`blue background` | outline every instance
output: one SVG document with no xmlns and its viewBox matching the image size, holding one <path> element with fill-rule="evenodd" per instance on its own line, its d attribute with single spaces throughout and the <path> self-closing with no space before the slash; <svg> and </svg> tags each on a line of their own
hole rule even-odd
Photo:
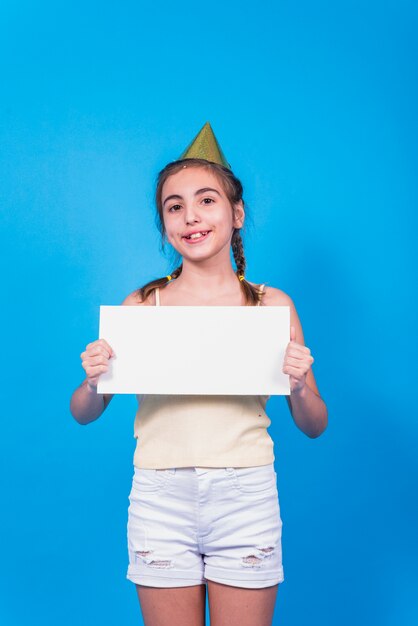
<svg viewBox="0 0 418 626">
<path fill-rule="evenodd" d="M 317 383 L 329 410 L 329 427 L 319 439 L 311 440 L 295 427 L 283 397 L 273 397 L 267 406 L 275 449 L 283 523 L 284 582 L 279 589 L 274 622 L 282 626 L 411 625 L 418 623 L 418 550 L 416 364 L 417 344 L 415 331 L 417 190 L 417 6 L 415 2 L 226 2 L 196 3 L 6 1 L 0 8 L 0 186 L 2 277 L 2 344 L 1 452 L 0 621 L 6 625 L 131 625 L 142 623 L 134 586 L 125 579 L 127 499 L 132 475 L 134 396 L 117 396 L 99 421 L 81 428 L 68 412 L 71 394 L 84 378 L 79 355 L 98 335 L 99 304 L 119 304 L 129 292 L 173 268 L 160 252 L 153 207 L 154 180 L 159 170 L 181 152 L 208 119 L 232 167 L 243 183 L 250 214 L 244 239 L 249 280 L 281 288 L 294 299 L 312 355 Z"/>
</svg>

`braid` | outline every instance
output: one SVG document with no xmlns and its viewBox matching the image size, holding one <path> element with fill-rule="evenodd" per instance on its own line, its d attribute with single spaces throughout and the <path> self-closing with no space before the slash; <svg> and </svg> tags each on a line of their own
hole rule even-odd
<svg viewBox="0 0 418 626">
<path fill-rule="evenodd" d="M 158 287 L 164 287 L 172 279 L 176 279 L 181 274 L 183 266 L 182 262 L 176 269 L 172 271 L 170 275 L 151 281 L 135 291 L 140 298 L 142 302 L 146 300 L 154 290 Z"/>
<path fill-rule="evenodd" d="M 262 292 L 253 286 L 244 278 L 246 266 L 246 262 L 245 258 L 242 238 L 239 229 L 235 229 L 232 236 L 231 243 L 232 250 L 237 269 L 236 273 L 240 280 L 241 288 L 244 294 L 247 305 L 256 305 L 262 296 Z"/>
<path fill-rule="evenodd" d="M 175 279 L 181 274 L 183 265 L 181 263 L 180 266 L 173 271 L 171 275 L 172 278 Z"/>
<path fill-rule="evenodd" d="M 232 237 L 231 244 L 232 250 L 238 273 L 241 275 L 245 275 L 246 263 L 244 253 L 243 244 L 240 232 L 238 229 L 235 229 Z"/>
</svg>

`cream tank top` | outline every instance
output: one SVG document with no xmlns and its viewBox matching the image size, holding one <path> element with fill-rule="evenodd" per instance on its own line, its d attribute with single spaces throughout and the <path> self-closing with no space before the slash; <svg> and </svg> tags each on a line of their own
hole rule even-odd
<svg viewBox="0 0 418 626">
<path fill-rule="evenodd" d="M 266 404 L 270 396 L 193 395 L 150 395 L 142 394 L 137 396 L 138 406 L 134 424 L 134 436 L 137 440 L 134 455 L 134 465 L 139 468 L 160 469 L 179 467 L 247 467 L 269 464 L 274 462 L 274 444 L 267 430 L 271 422 L 265 411 Z M 156 305 L 160 307 L 159 289 L 156 288 Z"/>
</svg>

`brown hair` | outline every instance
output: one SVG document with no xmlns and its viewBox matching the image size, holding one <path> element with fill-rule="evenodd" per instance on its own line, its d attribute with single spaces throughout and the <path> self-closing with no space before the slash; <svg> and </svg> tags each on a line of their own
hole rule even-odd
<svg viewBox="0 0 418 626">
<path fill-rule="evenodd" d="M 157 226 L 162 238 L 162 247 L 164 251 L 164 242 L 166 235 L 163 216 L 162 197 L 163 186 L 168 177 L 180 171 L 184 166 L 204 168 L 214 174 L 218 179 L 223 188 L 232 208 L 232 206 L 242 200 L 243 190 L 242 184 L 229 169 L 219 164 L 198 158 L 188 158 L 169 163 L 158 175 L 155 199 L 157 208 Z M 236 272 L 237 278 L 245 273 L 246 263 L 240 229 L 234 229 L 231 240 L 231 245 L 234 258 L 237 267 Z M 250 284 L 246 279 L 239 280 L 245 299 L 246 305 L 255 306 L 261 298 L 263 292 L 257 287 Z M 163 287 L 170 281 L 166 276 L 152 281 L 139 288 L 136 292 L 143 302 L 158 287 Z M 171 272 L 172 279 L 178 278 L 182 271 L 182 262 L 178 267 Z"/>
</svg>

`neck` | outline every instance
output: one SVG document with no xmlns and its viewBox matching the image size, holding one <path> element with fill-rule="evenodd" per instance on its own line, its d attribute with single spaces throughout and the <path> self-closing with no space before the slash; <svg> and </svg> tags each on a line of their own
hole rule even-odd
<svg viewBox="0 0 418 626">
<path fill-rule="evenodd" d="M 197 294 L 202 293 L 206 294 L 210 293 L 214 294 L 239 288 L 239 281 L 231 263 L 225 264 L 216 263 L 210 264 L 200 264 L 190 263 L 187 259 L 183 259 L 183 267 L 180 276 L 174 281 L 179 289 Z"/>
</svg>

